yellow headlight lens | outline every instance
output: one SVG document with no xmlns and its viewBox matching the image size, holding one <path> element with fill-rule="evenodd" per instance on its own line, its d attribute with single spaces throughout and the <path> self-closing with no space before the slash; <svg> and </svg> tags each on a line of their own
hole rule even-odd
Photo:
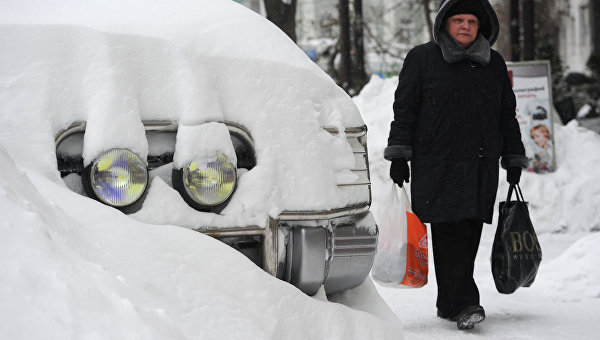
<svg viewBox="0 0 600 340">
<path fill-rule="evenodd" d="M 146 166 L 142 159 L 130 150 L 124 149 L 112 149 L 100 155 L 92 164 L 90 175 L 90 180 L 92 189 L 100 201 L 112 206 L 121 207 L 131 204 L 140 198 L 146 189 L 148 180 L 148 175 Z"/>
<path fill-rule="evenodd" d="M 224 202 L 230 197 L 234 190 L 237 178 L 235 166 L 231 163 L 225 155 L 219 154 L 217 156 L 202 161 L 196 160 L 190 162 L 183 171 L 183 184 L 188 195 L 196 202 L 202 205 L 209 206 L 215 206 Z"/>
</svg>

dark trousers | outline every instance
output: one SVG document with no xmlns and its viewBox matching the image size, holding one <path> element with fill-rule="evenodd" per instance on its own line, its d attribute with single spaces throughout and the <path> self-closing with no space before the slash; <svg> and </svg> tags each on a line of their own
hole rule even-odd
<svg viewBox="0 0 600 340">
<path fill-rule="evenodd" d="M 474 264 L 481 237 L 483 222 L 470 220 L 453 223 L 432 223 L 431 227 L 432 233 L 432 241 L 435 271 L 438 289 L 437 306 L 439 313 L 446 318 L 455 316 L 463 309 L 468 306 L 479 305 L 480 298 L 478 289 L 473 278 Z"/>
</svg>

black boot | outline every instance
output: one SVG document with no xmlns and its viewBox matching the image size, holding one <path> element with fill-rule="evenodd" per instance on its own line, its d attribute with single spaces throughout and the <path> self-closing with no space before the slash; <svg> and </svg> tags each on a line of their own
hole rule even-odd
<svg viewBox="0 0 600 340">
<path fill-rule="evenodd" d="M 456 322 L 456 315 L 452 316 L 448 315 L 444 313 L 440 310 L 438 308 L 437 312 L 437 316 L 441 318 L 445 319 L 449 321 Z"/>
<path fill-rule="evenodd" d="M 485 312 L 482 306 L 470 306 L 463 309 L 454 319 L 456 320 L 458 329 L 463 330 L 473 329 L 475 324 L 482 322 L 485 318 Z"/>
</svg>

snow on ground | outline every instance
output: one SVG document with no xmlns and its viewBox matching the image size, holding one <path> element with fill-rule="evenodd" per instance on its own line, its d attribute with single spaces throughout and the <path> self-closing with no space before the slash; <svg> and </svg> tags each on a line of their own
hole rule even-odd
<svg viewBox="0 0 600 340">
<path fill-rule="evenodd" d="M 321 339 L 402 339 L 401 325 L 389 323 L 369 314 L 307 296 L 292 286 L 268 275 L 235 250 L 209 237 L 185 228 L 165 225 L 158 226 L 137 222 L 113 209 L 71 192 L 38 172 L 19 170 L 4 148 L 0 146 L 0 235 L 0 267 L 4 269 L 0 281 L 0 338 L 5 339 Z"/>
<path fill-rule="evenodd" d="M 530 212 L 544 255 L 535 283 L 529 288 L 522 288 L 512 295 L 502 295 L 496 292 L 491 273 L 490 257 L 496 222 L 485 226 L 475 268 L 475 278 L 480 290 L 482 304 L 486 309 L 487 319 L 472 331 L 458 331 L 455 324 L 436 317 L 435 301 L 436 297 L 435 273 L 431 255 L 429 282 L 425 287 L 417 289 L 376 287 L 403 324 L 406 339 L 451 339 L 474 338 L 497 339 L 596 339 L 600 331 L 600 268 L 597 264 L 600 253 L 600 155 L 600 136 L 573 121 L 566 126 L 554 125 L 558 171 L 548 174 L 522 173 L 521 186 L 526 200 L 530 201 Z M 392 183 L 389 177 L 389 163 L 382 158 L 393 116 L 392 107 L 397 78 L 385 79 L 373 77 L 370 82 L 354 100 L 358 106 L 368 127 L 369 156 L 373 186 L 373 210 L 377 221 L 385 212 L 377 210 Z M 497 201 L 505 200 L 508 186 L 505 181 L 505 172 L 501 170 L 501 178 Z"/>
<path fill-rule="evenodd" d="M 0 338 L 15 339 L 48 338 L 143 339 L 400 339 L 404 333 L 407 339 L 507 338 L 592 339 L 600 332 L 597 317 L 600 313 L 600 272 L 596 262 L 600 254 L 600 234 L 591 231 L 597 228 L 598 187 L 595 181 L 600 163 L 593 151 L 600 147 L 600 137 L 574 124 L 555 127 L 559 167 L 556 173 L 543 175 L 525 173 L 522 180 L 526 198 L 532 202 L 532 212 L 545 256 L 536 281 L 531 288 L 520 289 L 514 295 L 500 295 L 495 290 L 490 272 L 489 257 L 494 227 L 486 227 L 476 265 L 476 277 L 489 318 L 472 332 L 458 332 L 454 324 L 435 317 L 435 272 L 431 271 L 429 285 L 419 289 L 396 289 L 377 286 L 368 281 L 363 286 L 330 299 L 346 305 L 322 301 L 324 296 L 308 297 L 291 286 L 269 276 L 235 251 L 210 238 L 183 228 L 167 225 L 157 226 L 135 221 L 113 209 L 71 192 L 46 173 L 46 169 L 17 165 L 3 146 L 0 150 L 0 232 L 0 264 L 4 271 L 0 281 Z M 374 210 L 377 214 L 383 190 L 388 184 L 386 163 L 381 157 L 389 125 L 395 80 L 374 79 L 356 99 L 369 127 L 369 141 L 374 189 Z M 398 319 L 388 313 L 387 307 L 379 303 L 374 289 L 378 290 Z"/>
</svg>

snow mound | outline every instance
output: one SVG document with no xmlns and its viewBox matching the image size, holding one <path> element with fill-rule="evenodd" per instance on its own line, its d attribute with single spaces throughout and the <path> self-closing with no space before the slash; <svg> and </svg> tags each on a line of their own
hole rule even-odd
<svg viewBox="0 0 600 340">
<path fill-rule="evenodd" d="M 577 301 L 591 297 L 594 298 L 600 298 L 600 268 L 597 264 L 600 254 L 600 232 L 582 237 L 557 258 L 547 263 L 542 262 L 537 276 L 535 285 L 542 289 L 555 292 L 554 296 L 561 301 Z"/>
<path fill-rule="evenodd" d="M 569 232 L 600 231 L 600 209 L 589 207 L 600 207 L 600 152 L 600 135 L 579 125 L 578 121 L 572 121 L 565 126 L 554 124 L 556 158 L 557 168 L 555 172 L 542 174 L 524 173 L 521 180 L 521 186 L 526 200 L 530 202 L 530 210 L 532 221 L 538 233 L 571 231 Z M 501 181 L 497 199 L 505 200 L 508 186 L 505 181 Z"/>
<path fill-rule="evenodd" d="M 23 173 L 0 144 L 0 212 L 3 218 L 0 224 L 0 266 L 4 269 L 0 286 L 0 339 L 55 339 L 78 338 L 111 339 L 319 339 L 343 338 L 348 339 L 402 339 L 402 329 L 366 313 L 353 310 L 339 304 L 329 303 L 310 298 L 292 286 L 270 276 L 238 252 L 216 240 L 185 228 L 169 226 L 155 226 L 133 221 L 115 210 L 70 192 L 38 172 Z M 51 194 L 56 203 L 46 200 Z"/>
<path fill-rule="evenodd" d="M 280 211 L 327 210 L 364 202 L 369 198 L 363 191 L 342 190 L 337 184 L 358 181 L 349 170 L 355 166 L 355 157 L 344 133 L 345 127 L 360 127 L 364 125 L 358 110 L 348 95 L 326 74 L 321 70 L 284 34 L 266 19 L 230 0 L 158 0 L 151 3 L 142 0 L 88 1 L 66 0 L 49 1 L 29 0 L 0 0 L 0 98 L 1 142 L 19 167 L 36 169 L 59 182 L 54 139 L 59 132 L 77 121 L 86 122 L 83 151 L 84 164 L 88 164 L 105 150 L 116 147 L 128 148 L 144 159 L 150 149 L 141 121 L 156 120 L 177 121 L 180 125 L 197 126 L 208 122 L 227 121 L 244 126 L 253 138 L 258 164 L 246 174 L 246 185 L 241 183 L 227 208 L 218 215 L 196 212 L 192 224 L 177 218 L 186 213 L 185 209 L 171 216 L 170 224 L 191 227 L 230 227 L 267 224 L 269 215 L 275 218 Z M 162 210 L 143 211 L 144 221 L 158 221 Z M 148 206 L 159 207 L 160 196 L 171 194 L 163 192 L 148 196 Z M 323 127 L 337 128 L 341 133 L 334 135 L 324 131 Z"/>
</svg>

